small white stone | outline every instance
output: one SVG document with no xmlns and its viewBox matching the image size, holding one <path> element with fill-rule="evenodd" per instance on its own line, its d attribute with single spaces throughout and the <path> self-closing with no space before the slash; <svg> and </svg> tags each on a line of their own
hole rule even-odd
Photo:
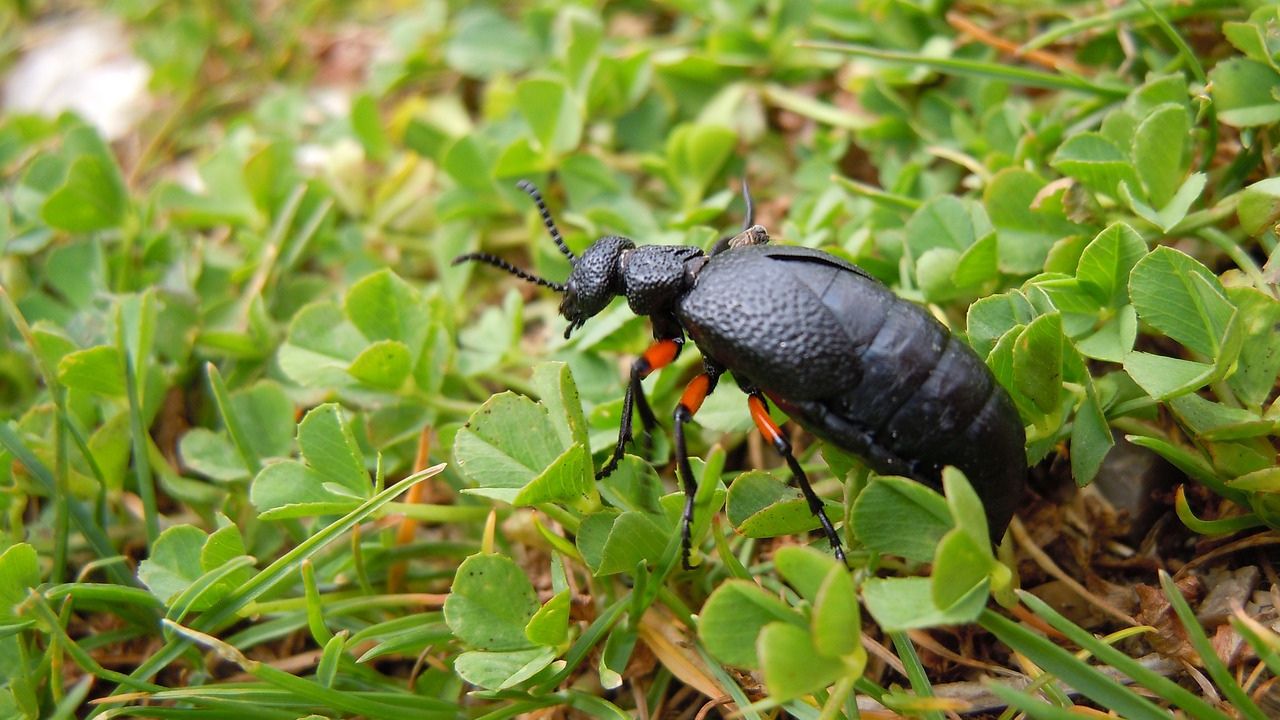
<svg viewBox="0 0 1280 720">
<path fill-rule="evenodd" d="M 151 76 L 151 68 L 131 53 L 129 37 L 123 25 L 115 19 L 85 14 L 72 20 L 44 24 L 28 34 L 26 50 L 5 79 L 2 107 L 7 111 L 33 113 L 54 117 L 65 111 L 73 111 L 95 127 L 109 141 L 123 137 L 149 109 L 150 103 L 146 88 Z"/>
</svg>

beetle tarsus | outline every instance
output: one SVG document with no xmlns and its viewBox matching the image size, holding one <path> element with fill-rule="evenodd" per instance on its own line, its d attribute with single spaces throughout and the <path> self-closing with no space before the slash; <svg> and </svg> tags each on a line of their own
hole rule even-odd
<svg viewBox="0 0 1280 720">
<path fill-rule="evenodd" d="M 692 569 L 691 559 L 692 547 L 692 532 L 697 486 L 692 473 L 692 468 L 687 455 L 687 446 L 683 426 L 692 418 L 692 414 L 686 406 L 679 404 L 674 412 L 673 438 L 679 471 L 679 477 L 685 497 L 680 526 L 681 538 L 682 567 L 687 570 Z"/>
</svg>

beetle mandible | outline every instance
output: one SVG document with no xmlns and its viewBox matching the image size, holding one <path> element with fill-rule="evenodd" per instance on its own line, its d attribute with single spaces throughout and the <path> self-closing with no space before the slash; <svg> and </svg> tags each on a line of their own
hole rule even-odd
<svg viewBox="0 0 1280 720">
<path fill-rule="evenodd" d="M 688 568 L 695 487 L 686 447 L 685 428 L 727 369 L 745 394 L 755 426 L 783 458 L 838 558 L 845 560 L 840 540 L 785 437 L 768 413 L 769 400 L 809 432 L 864 459 L 878 473 L 906 476 L 939 489 L 942 466 L 953 465 L 965 472 L 984 505 L 993 542 L 1001 538 L 1020 500 L 1026 475 L 1024 426 L 1010 397 L 980 357 L 921 306 L 900 298 L 858 266 L 826 253 L 802 247 L 770 245 L 766 229 L 753 223 L 753 203 L 745 182 L 746 220 L 741 234 L 717 242 L 708 253 L 694 246 L 639 245 L 622 236 L 602 236 L 578 257 L 566 246 L 536 186 L 522 180 L 517 186 L 531 196 L 553 241 L 573 266 L 565 284 L 549 281 L 482 252 L 459 255 L 452 264 L 478 260 L 563 294 L 559 312 L 567 319 L 566 338 L 620 294 L 634 313 L 650 317 L 655 341 L 631 366 L 617 442 L 611 456 L 595 478 L 607 477 L 617 466 L 632 435 L 633 413 L 638 413 L 647 432 L 657 425 L 640 381 L 679 356 L 687 335 L 703 354 L 703 371 L 689 382 L 673 414 L 673 436 L 679 477 L 685 496 L 681 525 L 683 561 Z"/>
</svg>

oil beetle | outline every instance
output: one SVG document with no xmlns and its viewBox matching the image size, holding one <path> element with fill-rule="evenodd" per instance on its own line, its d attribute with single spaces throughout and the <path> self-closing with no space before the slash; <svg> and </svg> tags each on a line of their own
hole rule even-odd
<svg viewBox="0 0 1280 720">
<path fill-rule="evenodd" d="M 597 480 L 614 471 L 632 434 L 633 412 L 638 412 L 646 432 L 657 426 L 640 381 L 677 358 L 688 335 L 703 354 L 703 371 L 689 382 L 673 415 L 675 453 L 685 500 L 681 526 L 684 564 L 688 567 L 695 487 L 686 449 L 685 427 L 728 369 L 745 394 L 754 424 L 785 460 L 838 558 L 845 559 L 840 540 L 779 426 L 769 417 L 769 399 L 812 434 L 861 457 L 878 473 L 903 475 L 939 489 L 942 466 L 953 465 L 965 472 L 984 504 L 992 541 L 1000 539 L 1019 502 L 1026 476 L 1024 427 L 1010 397 L 978 355 L 923 308 L 898 297 L 862 269 L 836 256 L 807 248 L 770 245 L 767 230 L 753 223 L 753 202 L 745 183 L 746 219 L 742 233 L 718 241 L 708 253 L 691 246 L 638 246 L 623 236 L 602 236 L 578 258 L 565 244 L 537 188 L 523 180 L 517 186 L 532 197 L 554 242 L 573 266 L 565 284 L 543 279 L 484 252 L 460 255 L 452 264 L 478 260 L 563 294 L 559 310 L 568 321 L 565 338 L 622 294 L 634 313 L 650 317 L 656 342 L 632 364 L 616 447 Z"/>
</svg>

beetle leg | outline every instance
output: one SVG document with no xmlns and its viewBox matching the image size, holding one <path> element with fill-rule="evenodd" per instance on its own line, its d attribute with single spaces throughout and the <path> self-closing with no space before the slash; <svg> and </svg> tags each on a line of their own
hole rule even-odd
<svg viewBox="0 0 1280 720">
<path fill-rule="evenodd" d="M 817 517 L 833 549 L 835 556 L 842 562 L 846 562 L 845 555 L 837 533 L 826 515 L 821 499 L 816 495 L 800 465 L 792 452 L 790 443 L 782 433 L 780 428 L 770 417 L 766 400 L 760 391 L 755 390 L 749 393 L 748 402 L 751 416 L 761 434 L 773 444 L 775 448 L 787 463 L 808 504 L 812 514 Z"/>
<path fill-rule="evenodd" d="M 684 425 L 691 420 L 701 406 L 706 397 L 715 389 L 723 370 L 709 362 L 704 361 L 704 372 L 691 380 L 687 386 L 674 412 L 673 437 L 680 479 L 685 498 L 681 521 L 682 566 L 686 569 L 691 569 L 690 559 L 692 542 L 691 534 L 694 518 L 694 506 L 697 489 L 687 451 L 687 445 L 684 433 Z"/>
<path fill-rule="evenodd" d="M 601 470 L 596 473 L 597 480 L 607 477 L 615 470 L 623 455 L 627 441 L 632 438 L 633 416 L 633 409 L 638 410 L 646 432 L 650 432 L 656 424 L 656 420 L 643 392 L 641 381 L 651 373 L 672 363 L 682 350 L 683 338 L 658 339 L 645 353 L 636 359 L 632 364 L 628 386 L 624 396 L 618 439 L 610 459 Z"/>
</svg>

